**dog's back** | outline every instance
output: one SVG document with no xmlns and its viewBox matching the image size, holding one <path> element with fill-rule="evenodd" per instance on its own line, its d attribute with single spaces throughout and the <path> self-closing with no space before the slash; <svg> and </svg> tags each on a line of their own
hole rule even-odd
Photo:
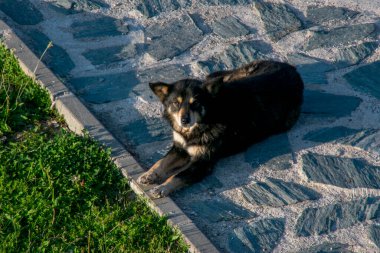
<svg viewBox="0 0 380 253">
<path fill-rule="evenodd" d="M 214 92 L 212 105 L 210 109 L 209 114 L 214 122 L 221 122 L 227 126 L 227 131 L 225 135 L 225 145 L 227 153 L 238 151 L 273 134 L 279 133 L 288 130 L 296 121 L 299 115 L 302 102 L 303 92 L 303 84 L 302 80 L 294 67 L 289 64 L 271 61 L 257 61 L 234 71 L 218 72 L 208 77 L 207 83 Z"/>
</svg>

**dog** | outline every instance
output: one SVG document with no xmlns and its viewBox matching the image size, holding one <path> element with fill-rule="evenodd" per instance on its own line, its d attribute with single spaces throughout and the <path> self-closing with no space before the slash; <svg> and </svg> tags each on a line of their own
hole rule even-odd
<svg viewBox="0 0 380 253">
<path fill-rule="evenodd" d="M 255 61 L 236 70 L 215 72 L 207 76 L 205 80 L 185 79 L 170 84 L 161 82 L 152 83 L 148 85 L 164 106 L 164 117 L 171 125 L 173 132 L 173 145 L 166 155 L 158 161 L 145 173 L 140 176 L 137 181 L 141 184 L 159 184 L 150 191 L 152 198 L 159 198 L 167 196 L 176 190 L 200 180 L 211 173 L 214 164 L 221 158 L 243 151 L 253 144 L 263 140 L 269 136 L 289 130 L 298 119 L 303 99 L 304 84 L 299 74 L 294 67 L 286 63 L 271 61 Z"/>
</svg>

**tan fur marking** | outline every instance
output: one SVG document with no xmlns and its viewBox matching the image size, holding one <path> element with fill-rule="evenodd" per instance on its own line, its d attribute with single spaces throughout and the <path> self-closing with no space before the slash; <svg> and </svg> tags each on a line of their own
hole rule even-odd
<svg viewBox="0 0 380 253">
<path fill-rule="evenodd" d="M 177 97 L 177 101 L 180 103 L 184 102 L 183 101 L 183 98 L 181 97 Z"/>
<path fill-rule="evenodd" d="M 181 116 L 179 112 L 175 113 L 173 113 L 171 114 L 175 121 L 179 127 L 181 126 L 181 122 L 180 117 Z"/>
<path fill-rule="evenodd" d="M 177 175 L 174 175 L 170 177 L 162 184 L 165 185 L 167 187 L 169 187 L 170 192 L 171 192 L 185 185 L 185 184 L 181 178 L 175 177 Z"/>
<path fill-rule="evenodd" d="M 189 155 L 193 157 L 200 156 L 206 153 L 207 150 L 205 146 L 199 145 L 193 145 L 188 147 L 186 148 L 188 149 L 186 149 Z"/>
<path fill-rule="evenodd" d="M 173 131 L 173 138 L 174 142 L 176 142 L 183 146 L 184 148 L 186 145 L 186 140 L 183 138 L 184 137 L 175 131 Z"/>
<path fill-rule="evenodd" d="M 189 100 L 189 103 L 192 104 L 195 100 L 192 96 Z"/>
<path fill-rule="evenodd" d="M 161 92 L 166 95 L 168 94 L 168 87 L 166 86 L 162 86 L 161 88 Z"/>
<path fill-rule="evenodd" d="M 158 161 L 148 170 L 151 172 L 153 172 L 158 169 L 161 165 L 162 161 L 162 159 Z"/>
<path fill-rule="evenodd" d="M 140 176 L 137 180 L 138 183 L 143 184 L 150 184 L 159 179 L 160 175 L 161 166 L 163 162 L 163 159 L 162 159 L 158 161 L 149 169 L 149 170 Z"/>
<path fill-rule="evenodd" d="M 185 182 L 181 179 L 176 177 L 175 176 L 174 174 L 173 176 L 169 177 L 164 183 L 156 187 L 151 190 L 151 194 L 153 198 L 159 198 L 168 196 L 172 192 L 185 186 Z"/>
<path fill-rule="evenodd" d="M 186 112 L 184 108 L 181 108 L 178 113 L 180 116 L 184 115 Z"/>
<path fill-rule="evenodd" d="M 175 160 L 169 161 L 164 168 L 163 167 L 160 176 L 164 178 L 166 178 L 172 175 L 174 174 L 172 173 L 176 173 L 176 174 L 182 170 L 179 169 L 186 165 L 188 161 L 183 159 L 177 159 Z"/>
</svg>

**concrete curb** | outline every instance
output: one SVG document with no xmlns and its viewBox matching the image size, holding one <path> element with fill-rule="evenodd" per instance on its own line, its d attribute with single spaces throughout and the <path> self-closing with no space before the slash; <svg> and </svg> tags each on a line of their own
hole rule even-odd
<svg viewBox="0 0 380 253">
<path fill-rule="evenodd" d="M 161 215 L 167 217 L 170 224 L 181 231 L 186 242 L 189 244 L 191 252 L 219 252 L 208 239 L 169 197 L 151 200 L 145 192 L 152 187 L 143 187 L 136 183 L 136 178 L 145 171 L 136 161 L 131 155 L 95 117 L 73 93 L 41 62 L 34 73 L 34 69 L 39 61 L 39 58 L 26 46 L 9 26 L 2 20 L 0 20 L 0 34 L 5 45 L 12 50 L 15 55 L 18 59 L 23 70 L 30 76 L 36 79 L 43 87 L 47 88 L 50 94 L 54 105 L 60 114 L 64 116 L 66 122 L 71 130 L 78 134 L 82 134 L 83 129 L 88 131 L 91 136 L 98 141 L 111 149 L 111 157 L 115 163 L 122 172 L 124 176 L 128 178 L 130 186 L 136 193 L 145 197 L 152 208 Z"/>
</svg>

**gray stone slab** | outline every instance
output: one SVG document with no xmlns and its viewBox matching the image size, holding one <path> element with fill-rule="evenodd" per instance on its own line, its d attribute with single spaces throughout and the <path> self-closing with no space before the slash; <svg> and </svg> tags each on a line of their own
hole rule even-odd
<svg viewBox="0 0 380 253">
<path fill-rule="evenodd" d="M 138 72 L 138 77 L 141 82 L 156 82 L 160 81 L 165 82 L 174 82 L 174 81 L 188 77 L 190 71 L 188 66 L 183 66 L 173 64 L 175 65 L 169 65 L 158 67 L 143 70 Z M 146 88 L 150 88 L 147 86 L 146 84 Z"/>
<path fill-rule="evenodd" d="M 287 59 L 290 64 L 295 65 L 303 80 L 305 84 L 327 84 L 326 72 L 340 68 L 343 68 L 357 64 L 358 64 L 371 55 L 376 50 L 378 46 L 378 42 L 366 42 L 355 46 L 339 48 L 335 54 L 329 55 L 335 59 L 330 63 L 323 60 L 313 58 L 303 54 L 291 54 L 287 56 Z"/>
<path fill-rule="evenodd" d="M 326 22 L 335 21 L 347 21 L 352 19 L 356 17 L 359 13 L 359 12 L 342 7 L 330 6 L 316 7 L 318 6 L 309 6 L 307 10 L 307 18 L 312 24 L 316 24 L 320 25 Z"/>
<path fill-rule="evenodd" d="M 277 246 L 284 233 L 285 225 L 285 219 L 279 218 L 273 219 L 265 219 L 250 223 L 245 226 L 236 229 L 229 235 L 228 240 L 228 247 L 230 252 L 243 253 L 248 253 L 271 252 Z"/>
<path fill-rule="evenodd" d="M 189 66 L 185 66 L 173 64 L 171 65 L 161 66 L 143 70 L 137 72 L 137 77 L 140 82 L 138 85 L 133 88 L 133 93 L 138 96 L 142 97 L 145 100 L 149 102 L 158 101 L 158 99 L 153 93 L 150 88 L 148 84 L 150 82 L 162 82 L 171 83 L 181 79 L 189 78 L 190 71 Z"/>
<path fill-rule="evenodd" d="M 200 217 L 208 222 L 216 222 L 225 221 L 238 220 L 257 217 L 257 215 L 248 210 L 243 208 L 244 207 L 239 206 L 228 200 L 224 199 L 215 198 L 210 200 L 200 201 L 195 201 L 190 204 L 191 209 L 196 213 L 196 215 Z"/>
<path fill-rule="evenodd" d="M 185 196 L 195 195 L 203 192 L 207 192 L 209 194 L 215 194 L 215 192 L 223 187 L 223 185 L 214 175 L 210 175 L 203 179 L 199 182 L 195 184 L 190 185 L 177 192 L 174 197 L 176 199 L 183 199 L 187 197 Z"/>
<path fill-rule="evenodd" d="M 244 155 L 245 161 L 255 168 L 261 165 L 264 165 L 274 170 L 283 170 L 291 168 L 292 152 L 291 148 L 287 134 L 281 134 L 279 135 L 272 136 L 262 142 L 255 144 L 248 148 Z"/>
<path fill-rule="evenodd" d="M 209 73 L 216 71 L 222 70 L 233 69 L 240 67 L 251 62 L 260 59 L 264 59 L 268 58 L 258 50 L 260 41 L 243 41 L 229 46 L 226 49 L 226 50 L 213 56 L 209 59 L 205 61 L 199 61 L 198 64 L 199 66 L 204 72 Z"/>
<path fill-rule="evenodd" d="M 110 74 L 98 76 L 82 77 L 74 78 L 68 81 L 70 85 L 74 88 L 76 94 L 77 94 L 87 102 L 97 104 L 105 103 L 120 100 L 129 97 L 131 91 L 139 82 L 134 71 L 129 72 L 116 74 Z"/>
<path fill-rule="evenodd" d="M 327 80 L 326 73 L 327 72 L 334 69 L 333 65 L 321 60 L 314 59 L 303 54 L 291 54 L 287 56 L 288 62 L 293 65 L 296 66 L 297 70 L 300 74 L 305 84 L 327 84 Z"/>
<path fill-rule="evenodd" d="M 269 37 L 275 42 L 279 40 L 285 36 L 293 32 L 303 29 L 303 25 L 301 21 L 295 14 L 287 5 L 267 2 L 256 2 L 255 7 L 260 14 L 261 19 L 267 32 Z"/>
<path fill-rule="evenodd" d="M 304 237 L 307 236 L 328 234 L 340 229 L 347 228 L 364 221 L 375 219 L 380 217 L 380 197 L 370 197 L 363 199 L 324 206 L 316 208 L 309 208 L 305 209 L 297 221 L 295 229 L 296 235 Z"/>
<path fill-rule="evenodd" d="M 245 5 L 250 4 L 254 2 L 254 0 L 200 0 L 199 2 L 205 5 L 239 5 Z"/>
<path fill-rule="evenodd" d="M 265 205 L 274 207 L 278 207 L 286 205 L 294 204 L 300 202 L 308 200 L 315 200 L 321 197 L 321 195 L 315 191 L 311 189 L 296 183 L 291 182 L 287 182 L 277 179 L 272 178 L 268 178 L 266 182 L 258 182 L 245 186 L 243 186 L 241 190 L 246 200 L 252 204 L 257 205 Z"/>
<path fill-rule="evenodd" d="M 107 65 L 118 62 L 127 60 L 128 59 L 135 58 L 138 54 L 139 50 L 139 46 L 135 44 L 128 44 L 126 45 L 118 46 L 101 48 L 97 49 L 89 50 L 83 53 L 83 55 L 87 59 L 94 65 Z"/>
<path fill-rule="evenodd" d="M 42 21 L 43 21 L 43 16 L 39 10 L 28 0 L 0 0 L 0 10 L 4 12 L 7 15 L 12 18 L 12 20 L 21 25 L 35 25 Z"/>
<path fill-rule="evenodd" d="M 380 130 L 376 129 L 353 129 L 341 126 L 335 127 L 328 127 L 315 130 L 310 132 L 306 134 L 303 138 L 305 140 L 322 143 L 323 142 L 330 142 L 332 141 L 347 145 L 355 146 L 367 151 L 374 152 L 380 154 Z"/>
<path fill-rule="evenodd" d="M 141 119 L 130 123 L 123 127 L 123 131 L 126 135 L 128 139 L 128 143 L 134 146 L 138 146 L 144 144 L 153 143 L 159 141 L 163 141 L 171 139 L 172 135 L 168 124 L 159 118 L 150 118 L 146 119 Z"/>
<path fill-rule="evenodd" d="M 233 16 L 229 16 L 222 19 L 218 20 L 214 22 L 210 25 L 214 33 L 224 38 L 229 38 L 241 36 L 249 34 L 250 32 L 245 25 L 244 25 L 238 20 L 234 17 Z"/>
<path fill-rule="evenodd" d="M 358 159 L 344 158 L 332 156 L 326 156 L 309 153 L 302 156 L 303 164 L 303 170 L 310 181 L 346 188 L 356 188 L 360 187 L 367 188 L 373 188 L 380 189 L 380 167 L 368 164 L 366 161 Z"/>
<path fill-rule="evenodd" d="M 336 127 L 328 127 L 315 130 L 308 133 L 303 137 L 303 140 L 306 140 L 320 143 L 327 142 L 335 141 L 343 138 L 344 137 L 350 136 L 360 132 L 360 130 L 348 128 L 343 126 L 338 126 Z"/>
<path fill-rule="evenodd" d="M 147 52 L 157 60 L 160 60 L 168 58 L 172 58 L 182 53 L 196 44 L 202 39 L 203 32 L 197 27 L 191 18 L 187 15 L 183 15 L 183 16 L 176 19 L 172 19 L 167 23 L 163 25 L 161 24 L 154 24 L 146 28 L 146 35 L 148 38 L 147 48 Z"/>
<path fill-rule="evenodd" d="M 172 132 L 168 123 L 163 118 L 140 116 L 138 118 L 133 120 L 120 126 L 115 132 L 121 135 L 124 143 L 128 148 L 128 149 L 145 168 L 149 168 L 156 162 L 163 157 L 165 153 L 167 153 L 171 146 L 172 138 Z M 133 107 L 129 110 L 135 110 Z M 135 113 L 139 113 L 137 109 Z"/>
<path fill-rule="evenodd" d="M 199 13 L 192 13 L 190 14 L 189 14 L 193 21 L 196 25 L 204 34 L 211 33 L 212 31 L 212 30 L 205 20 L 205 18 Z"/>
<path fill-rule="evenodd" d="M 380 226 L 379 224 L 375 224 L 371 226 L 369 230 L 369 238 L 374 242 L 376 246 L 380 249 Z"/>
<path fill-rule="evenodd" d="M 150 17 L 152 17 L 158 15 L 163 12 L 173 11 L 182 8 L 187 7 L 191 5 L 191 1 L 189 0 L 147 0 L 143 1 L 139 1 L 136 8 L 144 15 Z"/>
<path fill-rule="evenodd" d="M 305 50 L 312 50 L 318 48 L 326 48 L 346 45 L 354 41 L 361 40 L 368 38 L 373 38 L 375 35 L 376 28 L 375 24 L 368 23 L 366 24 L 360 24 L 329 29 L 330 30 L 323 30 L 313 31 L 312 35 L 308 40 L 305 46 Z"/>
<path fill-rule="evenodd" d="M 56 0 L 50 3 L 52 8 L 59 12 L 66 14 L 72 14 L 80 12 L 85 11 L 89 12 L 90 11 L 102 8 L 107 8 L 110 6 L 101 0 Z"/>
<path fill-rule="evenodd" d="M 63 77 L 67 76 L 69 73 L 75 66 L 74 62 L 72 61 L 70 57 L 64 49 L 57 45 L 53 42 L 53 47 L 49 48 L 44 56 L 43 55 L 42 61 L 57 75 Z M 48 45 L 51 40 L 43 33 L 36 29 L 32 29 L 28 28 L 23 30 L 22 36 L 23 40 L 28 46 L 37 56 L 41 57 L 44 51 Z"/>
<path fill-rule="evenodd" d="M 336 67 L 343 68 L 341 67 L 346 67 L 358 64 L 371 55 L 376 50 L 378 46 L 378 42 L 366 42 L 355 46 L 347 47 L 346 47 L 339 49 L 338 52 L 335 57 L 335 61 Z"/>
<path fill-rule="evenodd" d="M 136 86 L 133 90 L 134 93 L 139 96 L 142 96 L 145 100 L 150 101 L 154 100 L 158 101 L 149 87 L 148 82 L 165 82 L 170 83 L 181 79 L 188 78 L 190 71 L 189 66 L 183 66 L 173 64 L 175 65 L 169 65 L 157 67 L 152 68 L 143 70 L 137 72 L 137 77 L 140 81 L 140 84 Z"/>
<path fill-rule="evenodd" d="M 302 108 L 302 113 L 315 117 L 320 118 L 332 117 L 336 118 L 348 116 L 359 106 L 362 101 L 360 98 L 351 96 L 336 95 L 322 92 L 318 91 L 304 90 L 304 102 Z"/>
<path fill-rule="evenodd" d="M 71 28 L 74 39 L 88 40 L 101 38 L 105 37 L 122 35 L 127 34 L 129 30 L 128 25 L 124 24 L 119 20 L 115 19 L 111 17 L 102 17 L 97 19 L 89 21 L 76 21 L 72 23 Z"/>
<path fill-rule="evenodd" d="M 377 61 L 370 64 L 363 66 L 348 73 L 343 76 L 353 88 L 357 90 L 368 94 L 380 100 L 380 74 L 379 76 L 380 68 L 380 61 Z"/>
<path fill-rule="evenodd" d="M 331 243 L 325 242 L 325 243 L 305 249 L 302 250 L 296 253 L 353 253 L 353 252 L 347 249 L 349 245 L 348 244 L 336 243 Z"/>
<path fill-rule="evenodd" d="M 361 131 L 353 135 L 348 136 L 339 141 L 341 142 L 341 143 L 350 145 L 361 148 L 364 150 L 372 152 L 377 152 L 375 153 L 380 154 L 380 130 L 378 129 L 367 129 L 362 131 Z"/>
</svg>

